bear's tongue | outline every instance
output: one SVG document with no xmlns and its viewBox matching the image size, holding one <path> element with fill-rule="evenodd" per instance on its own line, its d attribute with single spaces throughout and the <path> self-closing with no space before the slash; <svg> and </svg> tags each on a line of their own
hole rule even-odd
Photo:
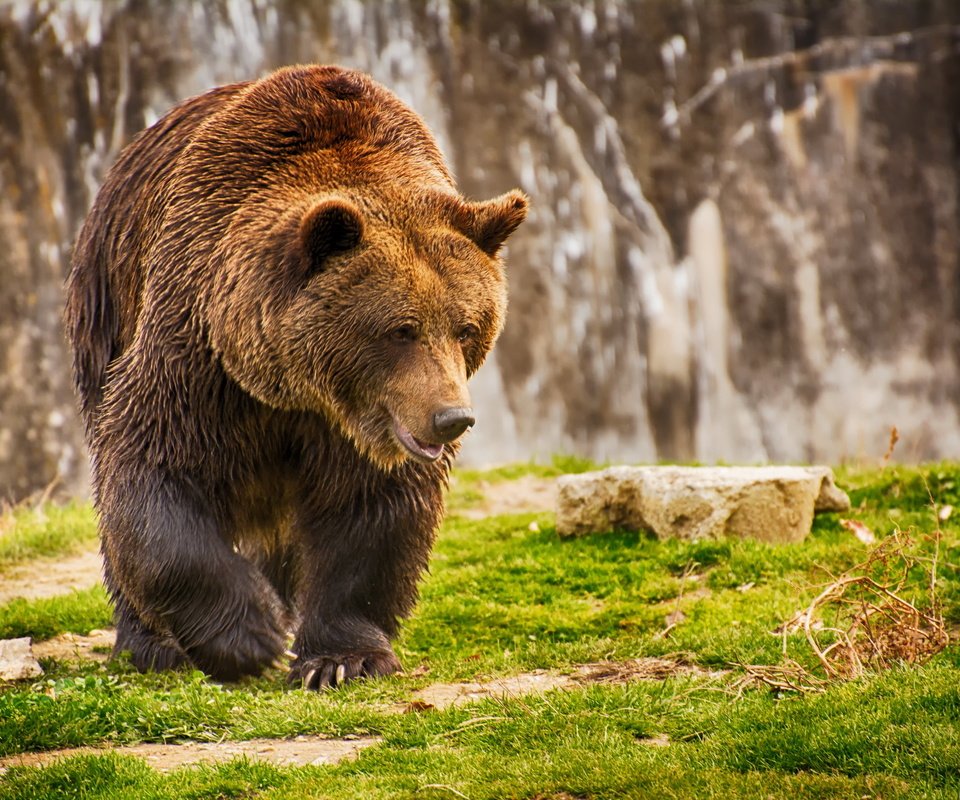
<svg viewBox="0 0 960 800">
<path fill-rule="evenodd" d="M 398 420 L 394 419 L 394 431 L 401 444 L 413 455 L 421 460 L 434 461 L 439 458 L 443 451 L 444 445 L 423 442 L 418 439 L 405 427 Z"/>
</svg>

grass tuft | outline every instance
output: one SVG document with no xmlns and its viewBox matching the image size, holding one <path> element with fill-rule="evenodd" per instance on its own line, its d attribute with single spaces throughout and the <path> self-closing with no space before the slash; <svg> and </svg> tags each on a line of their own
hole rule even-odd
<svg viewBox="0 0 960 800">
<path fill-rule="evenodd" d="M 22 504 L 0 508 L 0 576 L 15 565 L 40 557 L 51 558 L 75 553 L 92 546 L 96 539 L 96 524 L 92 508 L 86 503 L 74 502 L 61 506 L 51 504 L 41 505 Z"/>
<path fill-rule="evenodd" d="M 45 640 L 62 633 L 88 634 L 91 630 L 109 627 L 112 623 L 112 610 L 106 593 L 102 586 L 98 585 L 89 589 L 74 591 L 68 594 L 35 600 L 16 598 L 0 607 L 0 639 L 16 638 L 29 636 L 37 640 Z"/>
</svg>

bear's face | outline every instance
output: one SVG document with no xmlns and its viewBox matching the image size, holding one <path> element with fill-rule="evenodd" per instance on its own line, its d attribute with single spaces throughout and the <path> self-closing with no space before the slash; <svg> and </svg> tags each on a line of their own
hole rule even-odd
<svg viewBox="0 0 960 800">
<path fill-rule="evenodd" d="M 500 332 L 506 307 L 506 282 L 498 252 L 506 237 L 522 222 L 527 201 L 518 191 L 484 203 L 467 203 L 454 194 L 424 192 L 417 198 L 338 193 L 314 197 L 275 222 L 262 257 L 256 289 L 246 293 L 248 303 L 233 303 L 234 347 L 220 348 L 222 361 L 233 378 L 247 391 L 272 406 L 323 413 L 371 460 L 387 470 L 408 458 L 432 462 L 474 422 L 466 380 L 478 369 Z M 250 308 L 247 320 L 239 309 Z"/>
</svg>

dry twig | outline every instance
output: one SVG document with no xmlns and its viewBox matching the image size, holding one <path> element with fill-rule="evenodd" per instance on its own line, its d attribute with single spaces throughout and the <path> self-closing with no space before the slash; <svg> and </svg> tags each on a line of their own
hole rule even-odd
<svg viewBox="0 0 960 800">
<path fill-rule="evenodd" d="M 892 426 L 890 430 L 890 435 L 888 448 L 882 460 L 883 467 L 888 463 L 899 440 L 899 432 L 897 426 Z"/>
<path fill-rule="evenodd" d="M 786 659 L 783 663 L 776 665 L 753 665 L 739 664 L 746 674 L 733 685 L 740 693 L 745 689 L 758 684 L 767 686 L 772 690 L 779 693 L 786 692 L 806 693 L 811 692 L 822 692 L 828 683 L 812 674 L 804 667 L 791 659 Z"/>
<path fill-rule="evenodd" d="M 860 677 L 870 670 L 880 670 L 899 664 L 921 664 L 941 650 L 950 642 L 935 589 L 941 532 L 938 528 L 932 535 L 934 546 L 933 557 L 917 555 L 912 537 L 899 530 L 883 541 L 863 561 L 830 582 L 807 607 L 776 629 L 783 637 L 783 662 L 778 665 L 739 665 L 746 673 L 745 682 L 766 685 L 777 691 L 822 691 L 827 681 Z M 819 670 L 809 670 L 794 660 L 787 658 L 787 634 L 800 630 L 818 662 Z M 906 596 L 911 588 L 916 591 L 916 568 L 924 566 L 929 572 L 922 603 L 911 602 Z M 939 512 L 934 504 L 935 518 Z"/>
</svg>

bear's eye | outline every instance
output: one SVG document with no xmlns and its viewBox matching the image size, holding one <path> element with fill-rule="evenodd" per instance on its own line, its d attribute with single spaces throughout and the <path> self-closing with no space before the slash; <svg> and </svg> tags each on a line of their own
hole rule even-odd
<svg viewBox="0 0 960 800">
<path fill-rule="evenodd" d="M 417 328 L 412 324 L 407 323 L 396 328 L 390 333 L 390 338 L 394 341 L 401 343 L 410 343 L 414 342 L 420 337 Z"/>
<path fill-rule="evenodd" d="M 461 343 L 466 343 L 477 338 L 479 332 L 476 326 L 468 324 L 460 328 L 457 334 L 457 340 Z"/>
</svg>

